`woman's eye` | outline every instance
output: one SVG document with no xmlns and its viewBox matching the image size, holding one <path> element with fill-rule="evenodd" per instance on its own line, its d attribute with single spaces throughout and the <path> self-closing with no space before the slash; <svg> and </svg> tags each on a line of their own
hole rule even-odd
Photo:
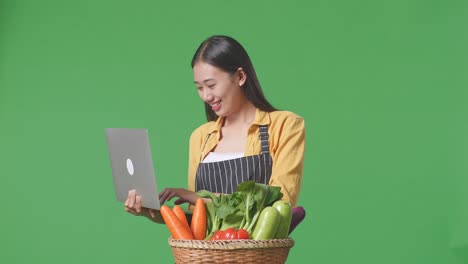
<svg viewBox="0 0 468 264">
<path fill-rule="evenodd" d="M 208 85 L 208 88 L 212 89 L 213 87 L 214 89 L 215 84 L 211 84 L 213 85 Z"/>
</svg>

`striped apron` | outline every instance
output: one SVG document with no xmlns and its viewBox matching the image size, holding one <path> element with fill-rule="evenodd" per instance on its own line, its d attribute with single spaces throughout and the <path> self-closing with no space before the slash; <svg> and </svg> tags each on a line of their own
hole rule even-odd
<svg viewBox="0 0 468 264">
<path fill-rule="evenodd" d="M 268 133 L 268 126 L 259 126 L 260 132 L 259 136 L 261 143 L 261 154 L 257 155 L 247 156 L 239 158 L 216 162 L 200 163 L 196 172 L 195 187 L 195 191 L 203 190 L 207 190 L 211 192 L 229 194 L 235 192 L 237 188 L 237 185 L 245 181 L 252 180 L 258 183 L 268 184 L 271 176 L 272 168 L 272 158 L 269 152 Z"/>
</svg>

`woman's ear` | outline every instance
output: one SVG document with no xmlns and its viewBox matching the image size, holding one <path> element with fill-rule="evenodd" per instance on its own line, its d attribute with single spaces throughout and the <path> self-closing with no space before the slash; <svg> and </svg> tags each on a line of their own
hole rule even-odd
<svg viewBox="0 0 468 264">
<path fill-rule="evenodd" d="M 239 67 L 237 70 L 236 74 L 237 76 L 237 80 L 235 81 L 238 81 L 239 86 L 243 86 L 245 84 L 247 77 L 246 73 L 245 72 L 242 67 Z"/>
</svg>

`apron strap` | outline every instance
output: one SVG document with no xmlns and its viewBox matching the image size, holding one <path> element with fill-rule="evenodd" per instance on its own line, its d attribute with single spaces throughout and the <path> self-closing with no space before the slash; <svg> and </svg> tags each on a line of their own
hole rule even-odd
<svg viewBox="0 0 468 264">
<path fill-rule="evenodd" d="M 268 127 L 266 126 L 260 126 L 259 128 L 260 132 L 259 139 L 260 137 L 261 144 L 262 154 L 265 154 L 269 153 L 269 146 L 268 139 L 269 141 Z"/>
</svg>

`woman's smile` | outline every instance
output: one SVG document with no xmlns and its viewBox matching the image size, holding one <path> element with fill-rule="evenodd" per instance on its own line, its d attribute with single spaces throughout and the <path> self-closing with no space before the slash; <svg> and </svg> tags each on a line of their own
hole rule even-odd
<svg viewBox="0 0 468 264">
<path fill-rule="evenodd" d="M 217 101 L 211 104 L 210 105 L 212 109 L 212 110 L 216 112 L 220 110 L 221 106 L 221 100 Z"/>
</svg>

